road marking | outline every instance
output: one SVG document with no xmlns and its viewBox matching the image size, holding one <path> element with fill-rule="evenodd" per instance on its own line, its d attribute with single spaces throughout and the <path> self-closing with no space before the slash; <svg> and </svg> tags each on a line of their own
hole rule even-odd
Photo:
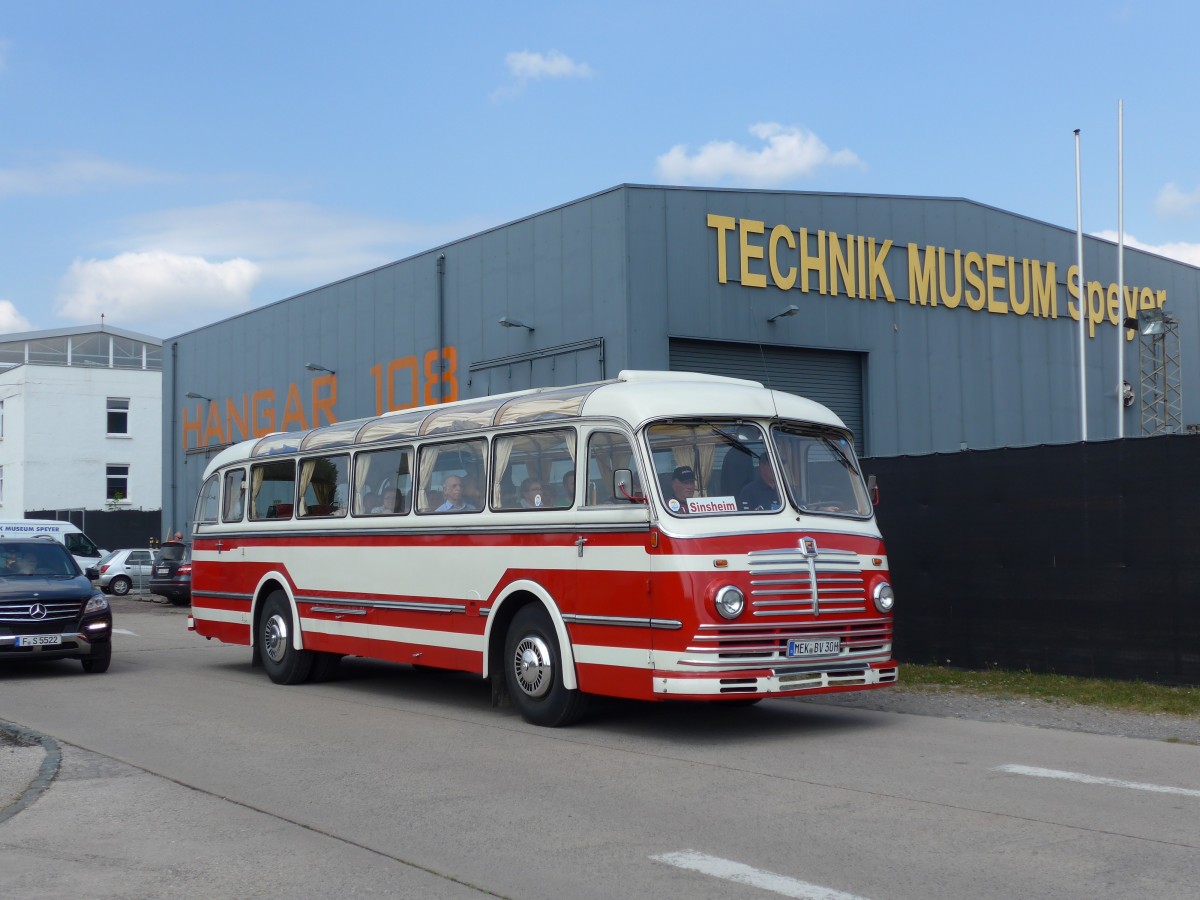
<svg viewBox="0 0 1200 900">
<path fill-rule="evenodd" d="M 134 636 L 138 636 L 137 633 L 126 629 L 113 629 L 113 634 L 120 634 Z"/>
<path fill-rule="evenodd" d="M 865 900 L 858 896 L 758 869 L 733 861 L 711 856 L 692 850 L 655 855 L 650 859 L 732 882 L 751 886 L 797 900 Z"/>
<path fill-rule="evenodd" d="M 1200 798 L 1200 790 L 1126 781 L 1072 772 L 1017 765 L 1004 765 L 994 770 L 1035 777 L 1073 781 L 1078 783 L 1111 786 L 1157 793 L 1172 794 Z"/>
</svg>

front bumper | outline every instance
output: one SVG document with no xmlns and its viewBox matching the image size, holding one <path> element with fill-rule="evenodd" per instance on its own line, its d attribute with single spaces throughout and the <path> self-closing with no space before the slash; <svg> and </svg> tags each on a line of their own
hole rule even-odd
<svg viewBox="0 0 1200 900">
<path fill-rule="evenodd" d="M 89 616 L 82 621 L 78 631 L 54 633 L 60 638 L 60 643 L 29 646 L 16 646 L 16 641 L 21 631 L 20 625 L 16 625 L 12 634 L 0 634 L 0 661 L 67 659 L 84 659 L 96 653 L 102 652 L 102 646 L 110 644 L 112 633 L 112 622 L 111 613 L 100 616 Z"/>
<path fill-rule="evenodd" d="M 821 668 L 790 666 L 773 669 L 736 672 L 682 674 L 676 671 L 655 671 L 653 678 L 653 690 L 656 695 L 701 699 L 740 698 L 759 696 L 793 696 L 884 687 L 896 683 L 898 676 L 898 665 L 894 660 L 885 663 L 829 665 Z"/>
</svg>

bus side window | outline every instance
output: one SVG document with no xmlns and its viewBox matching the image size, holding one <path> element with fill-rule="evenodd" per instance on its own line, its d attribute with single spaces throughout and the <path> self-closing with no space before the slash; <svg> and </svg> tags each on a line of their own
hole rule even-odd
<svg viewBox="0 0 1200 900">
<path fill-rule="evenodd" d="M 220 480 L 218 475 L 213 475 L 203 484 L 198 498 L 194 523 L 216 523 L 218 516 L 218 505 L 220 486 Z"/>
<path fill-rule="evenodd" d="M 258 464 L 251 468 L 251 485 L 250 516 L 251 520 L 264 519 L 290 518 L 292 514 L 295 485 L 295 464 L 293 460 L 288 460 Z"/>
<path fill-rule="evenodd" d="M 628 438 L 619 432 L 592 432 L 588 441 L 587 475 L 588 479 L 588 505 L 594 506 L 599 505 L 637 503 L 644 495 L 636 459 Z M 634 487 L 631 497 L 616 497 L 613 491 L 613 475 L 619 468 L 632 470 Z"/>
<path fill-rule="evenodd" d="M 426 446 L 420 448 L 417 480 L 418 514 L 476 512 L 481 510 L 482 490 L 477 497 L 474 493 L 486 473 L 487 441 L 481 438 Z M 442 490 L 452 484 L 456 487 L 454 491 L 444 494 Z"/>
<path fill-rule="evenodd" d="M 300 468 L 300 506 L 298 512 L 299 517 L 329 517 L 344 516 L 346 512 L 344 503 L 349 467 L 349 457 L 345 453 L 332 456 L 319 456 L 302 460 Z"/>
<path fill-rule="evenodd" d="M 561 484 L 565 472 L 574 470 L 577 436 L 574 429 L 554 429 L 499 436 L 494 441 L 494 466 L 491 507 L 496 510 L 563 509 L 574 505 L 574 494 L 567 496 Z M 556 475 L 559 484 L 554 484 Z"/>
<path fill-rule="evenodd" d="M 237 522 L 242 520 L 244 512 L 245 500 L 245 469 L 236 469 L 229 471 L 225 474 L 224 491 L 224 506 L 222 516 L 222 522 Z"/>
</svg>

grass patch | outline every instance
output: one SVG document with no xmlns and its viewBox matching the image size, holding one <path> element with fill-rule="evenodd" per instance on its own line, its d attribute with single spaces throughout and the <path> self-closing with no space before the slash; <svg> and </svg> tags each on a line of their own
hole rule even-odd
<svg viewBox="0 0 1200 900">
<path fill-rule="evenodd" d="M 1002 698 L 1035 699 L 1050 702 L 1094 706 L 1118 710 L 1200 717 L 1200 688 L 1163 686 L 1140 681 L 1118 681 L 995 669 L 981 671 L 956 669 L 944 666 L 901 664 L 900 684 L 908 689 L 933 691 L 940 690 L 961 691 Z"/>
</svg>

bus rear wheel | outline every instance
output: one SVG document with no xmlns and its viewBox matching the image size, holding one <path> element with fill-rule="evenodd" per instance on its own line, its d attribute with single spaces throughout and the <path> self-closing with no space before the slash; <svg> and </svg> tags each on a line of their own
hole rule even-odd
<svg viewBox="0 0 1200 900">
<path fill-rule="evenodd" d="M 298 650 L 293 645 L 294 626 L 290 604 L 283 590 L 276 590 L 267 597 L 264 603 L 258 634 L 262 663 L 272 681 L 278 684 L 292 685 L 304 682 L 309 676 L 313 663 L 312 651 Z"/>
<path fill-rule="evenodd" d="M 521 716 L 531 724 L 550 727 L 569 725 L 583 713 L 585 698 L 581 691 L 566 689 L 563 680 L 562 656 L 552 622 L 546 612 L 538 604 L 529 604 L 518 611 L 508 629 L 505 642 L 505 679 L 509 695 Z"/>
</svg>

